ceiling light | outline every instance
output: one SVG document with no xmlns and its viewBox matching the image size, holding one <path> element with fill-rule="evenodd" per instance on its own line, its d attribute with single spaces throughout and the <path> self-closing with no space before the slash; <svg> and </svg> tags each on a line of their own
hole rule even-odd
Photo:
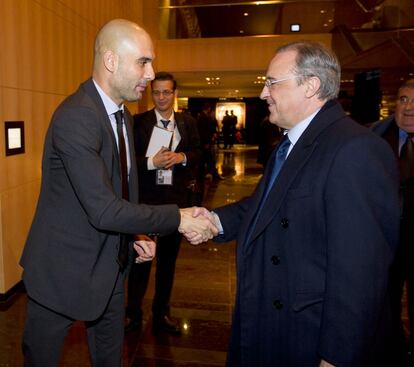
<svg viewBox="0 0 414 367">
<path fill-rule="evenodd" d="M 290 31 L 293 32 L 300 32 L 301 28 L 300 24 L 291 24 L 290 27 Z"/>
<path fill-rule="evenodd" d="M 206 77 L 206 79 L 205 77 L 206 81 L 210 81 L 210 77 Z"/>
<path fill-rule="evenodd" d="M 325 10 L 320 10 L 320 13 L 323 14 L 327 13 L 327 11 Z"/>
<path fill-rule="evenodd" d="M 244 30 L 240 30 L 239 33 L 242 34 L 244 33 Z"/>
<path fill-rule="evenodd" d="M 250 14 L 246 12 L 242 15 L 244 15 L 246 17 Z"/>
</svg>

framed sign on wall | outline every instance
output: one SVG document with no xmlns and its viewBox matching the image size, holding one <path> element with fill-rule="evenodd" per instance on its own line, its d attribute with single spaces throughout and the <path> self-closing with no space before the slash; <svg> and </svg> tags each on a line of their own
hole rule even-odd
<svg viewBox="0 0 414 367">
<path fill-rule="evenodd" d="M 5 138 L 6 156 L 20 154 L 25 152 L 24 129 L 24 121 L 5 121 Z"/>
</svg>

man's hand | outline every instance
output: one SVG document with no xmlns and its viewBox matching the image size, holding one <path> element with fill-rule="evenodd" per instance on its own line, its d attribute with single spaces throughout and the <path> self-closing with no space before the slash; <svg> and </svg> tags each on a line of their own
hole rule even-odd
<svg viewBox="0 0 414 367">
<path fill-rule="evenodd" d="M 135 238 L 134 244 L 134 248 L 138 255 L 135 260 L 136 263 L 142 263 L 146 261 L 150 261 L 155 257 L 156 251 L 156 243 L 148 237 L 144 235 L 136 235 Z"/>
<path fill-rule="evenodd" d="M 214 218 L 208 210 L 203 208 L 192 208 L 180 209 L 181 219 L 180 225 L 178 231 L 184 234 L 191 244 L 196 245 L 206 241 L 212 238 L 218 234 L 218 230 L 215 223 Z"/>
<path fill-rule="evenodd" d="M 178 152 L 178 153 L 170 151 L 168 151 L 165 153 L 166 161 L 165 168 L 168 169 L 174 166 L 174 165 L 183 163 L 185 159 L 185 157 L 184 153 Z"/>
<path fill-rule="evenodd" d="M 328 362 L 324 360 L 321 360 L 320 367 L 336 367 L 332 364 L 331 364 Z"/>
<path fill-rule="evenodd" d="M 176 164 L 180 164 L 184 162 L 185 158 L 185 157 L 184 153 L 178 152 L 180 153 L 173 152 L 168 149 L 168 148 L 163 147 L 153 156 L 152 160 L 155 167 L 161 169 L 168 169 L 172 167 Z"/>
</svg>

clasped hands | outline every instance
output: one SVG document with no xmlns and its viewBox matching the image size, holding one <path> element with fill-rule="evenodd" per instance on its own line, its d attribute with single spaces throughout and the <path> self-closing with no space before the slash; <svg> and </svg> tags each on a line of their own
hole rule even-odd
<svg viewBox="0 0 414 367">
<path fill-rule="evenodd" d="M 187 240 L 193 245 L 197 245 L 210 239 L 219 234 L 218 225 L 216 219 L 212 213 L 206 209 L 201 207 L 193 207 L 191 208 L 180 209 L 181 221 L 178 229 L 180 233 L 184 234 Z"/>
<path fill-rule="evenodd" d="M 168 169 L 172 167 L 176 164 L 180 164 L 180 163 L 184 162 L 185 158 L 184 154 L 180 152 L 177 153 L 172 151 L 165 147 L 162 147 L 153 157 L 153 163 L 156 168 Z"/>
</svg>

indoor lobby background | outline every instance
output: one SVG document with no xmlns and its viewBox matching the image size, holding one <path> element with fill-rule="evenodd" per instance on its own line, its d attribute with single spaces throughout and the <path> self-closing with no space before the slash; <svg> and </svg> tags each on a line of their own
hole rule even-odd
<svg viewBox="0 0 414 367">
<path fill-rule="evenodd" d="M 414 76 L 414 2 L 410 0 L 263 1 L 107 0 L 0 0 L 0 49 L 2 53 L 0 64 L 0 119 L 4 122 L 24 121 L 24 153 L 6 155 L 5 129 L 1 128 L 0 151 L 0 302 L 7 302 L 20 285 L 21 269 L 18 264 L 37 201 L 40 187 L 43 140 L 53 111 L 64 98 L 75 91 L 79 84 L 90 76 L 94 38 L 99 28 L 111 18 L 125 18 L 141 24 L 150 34 L 154 41 L 156 54 L 155 69 L 172 72 L 178 80 L 179 94 L 178 107 L 196 114 L 203 102 L 243 104 L 243 122 L 247 132 L 247 143 L 255 144 L 255 130 L 264 116 L 263 107 L 259 98 L 267 65 L 277 47 L 293 40 L 305 39 L 319 41 L 329 46 L 337 53 L 343 68 L 341 95 L 350 112 L 360 123 L 369 123 L 392 112 L 394 95 L 402 81 Z M 140 103 L 127 105 L 133 114 L 152 108 L 149 90 Z"/>
</svg>

